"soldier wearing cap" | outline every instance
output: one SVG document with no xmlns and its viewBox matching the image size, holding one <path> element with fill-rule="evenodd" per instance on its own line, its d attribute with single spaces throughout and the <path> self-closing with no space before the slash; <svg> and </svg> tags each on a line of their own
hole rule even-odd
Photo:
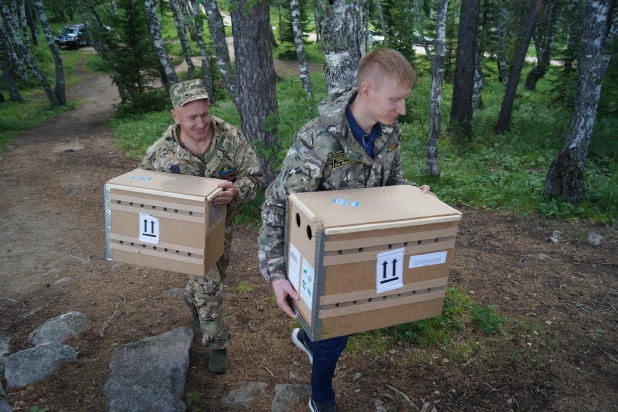
<svg viewBox="0 0 618 412">
<path fill-rule="evenodd" d="M 224 254 L 206 276 L 190 276 L 185 291 L 184 300 L 191 310 L 194 322 L 199 325 L 203 333 L 202 343 L 210 349 L 209 369 L 216 373 L 225 373 L 228 367 L 227 348 L 231 346 L 230 329 L 224 317 L 222 307 L 222 285 L 228 264 L 235 217 L 243 203 L 254 199 L 257 192 L 264 182 L 263 174 L 256 156 L 244 136 L 233 126 L 210 114 L 209 97 L 201 80 L 190 80 L 172 85 L 170 92 L 173 108 L 171 112 L 176 124 L 170 126 L 160 139 L 149 147 L 139 167 L 148 170 L 223 179 L 218 186 L 224 190 L 213 200 L 216 207 L 227 207 Z"/>
</svg>

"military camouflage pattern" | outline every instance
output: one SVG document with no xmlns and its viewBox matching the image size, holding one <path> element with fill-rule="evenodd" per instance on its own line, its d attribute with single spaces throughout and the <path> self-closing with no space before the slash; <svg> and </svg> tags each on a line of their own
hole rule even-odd
<svg viewBox="0 0 618 412">
<path fill-rule="evenodd" d="M 171 86 L 170 91 L 170 97 L 174 108 L 183 106 L 192 101 L 204 99 L 210 99 L 204 86 L 203 81 L 198 79 L 177 83 Z"/>
<path fill-rule="evenodd" d="M 285 278 L 286 270 L 284 253 L 285 217 L 288 195 L 292 193 L 363 188 L 405 184 L 417 185 L 406 180 L 400 166 L 400 127 L 397 122 L 391 126 L 383 125 L 382 134 L 376 141 L 374 159 L 370 158 L 354 137 L 348 125 L 345 113 L 350 98 L 357 92 L 352 90 L 346 93 L 333 93 L 321 102 L 318 109 L 320 116 L 308 123 L 296 133 L 294 141 L 283 162 L 280 173 L 267 189 L 265 202 L 262 207 L 262 225 L 258 240 L 258 254 L 261 274 L 269 281 Z"/>
<path fill-rule="evenodd" d="M 222 309 L 222 279 L 216 266 L 208 272 L 206 276 L 190 276 L 185 289 L 185 294 L 189 299 L 197 308 L 200 321 L 200 328 L 203 332 L 202 344 L 212 349 L 222 349 L 230 347 L 232 343 L 231 338 L 230 329 L 224 317 Z"/>
<path fill-rule="evenodd" d="M 146 154 L 139 166 L 142 169 L 222 179 L 233 182 L 238 194 L 227 207 L 224 249 L 224 253 L 217 263 L 216 267 L 199 281 L 208 286 L 210 280 L 218 285 L 224 280 L 228 266 L 235 218 L 242 203 L 253 200 L 264 181 L 264 177 L 255 154 L 242 134 L 235 128 L 215 116 L 211 116 L 212 140 L 208 150 L 200 157 L 194 155 L 180 144 L 180 128 L 177 124 L 170 126 L 161 138 L 148 148 Z M 195 300 L 200 317 L 205 342 L 216 342 L 214 348 L 226 347 L 229 334 L 229 329 L 223 319 L 220 302 L 221 287 L 216 287 L 218 295 L 211 295 L 202 290 L 202 286 L 190 278 L 187 287 L 187 297 L 200 296 Z M 206 323 L 204 317 L 220 316 L 218 321 Z M 218 332 L 213 329 L 219 326 L 223 327 Z M 210 329 L 204 329 L 207 323 Z M 216 276 L 211 280 L 210 276 Z"/>
</svg>

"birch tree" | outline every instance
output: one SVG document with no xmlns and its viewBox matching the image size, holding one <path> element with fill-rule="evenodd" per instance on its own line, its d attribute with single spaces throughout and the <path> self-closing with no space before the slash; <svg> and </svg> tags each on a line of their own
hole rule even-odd
<svg viewBox="0 0 618 412">
<path fill-rule="evenodd" d="M 387 34 L 385 22 L 383 11 L 382 12 L 381 0 L 375 0 L 376 8 L 376 9 L 380 23 L 381 30 L 382 32 L 382 37 L 383 35 L 385 39 Z"/>
<path fill-rule="evenodd" d="M 148 21 L 148 25 L 153 41 L 155 47 L 165 74 L 167 86 L 172 85 L 178 82 L 178 79 L 176 73 L 169 57 L 165 49 L 163 40 L 161 34 L 161 25 L 157 15 L 154 0 L 145 0 L 144 5 Z"/>
<path fill-rule="evenodd" d="M 210 104 L 215 105 L 215 98 L 212 80 L 209 69 L 209 58 L 202 30 L 203 23 L 199 13 L 199 7 L 196 0 L 189 0 L 189 4 L 191 12 L 194 17 L 196 34 L 196 38 L 201 54 L 202 65 L 201 67 L 202 77 L 206 89 L 209 95 Z"/>
<path fill-rule="evenodd" d="M 237 68 L 240 100 L 240 114 L 242 126 L 245 136 L 255 147 L 260 162 L 265 174 L 266 186 L 276 177 L 273 166 L 275 155 L 279 149 L 272 124 L 278 122 L 279 117 L 276 97 L 275 76 L 269 32 L 270 28 L 269 1 L 265 0 L 252 1 L 246 0 L 239 0 L 237 8 L 231 13 L 233 28 L 233 36 Z"/>
<path fill-rule="evenodd" d="M 206 0 L 204 3 L 206 13 L 208 20 L 208 25 L 211 36 L 218 69 L 223 79 L 226 89 L 238 111 L 240 114 L 240 102 L 238 80 L 236 76 L 236 72 L 231 64 L 229 52 L 225 36 L 225 29 L 222 16 L 218 9 L 216 0 Z"/>
<path fill-rule="evenodd" d="M 300 13 L 299 0 L 290 0 L 290 4 L 296 50 L 299 65 L 300 79 L 303 87 L 307 94 L 307 101 L 311 102 L 313 95 L 311 82 L 310 80 L 306 54 L 304 49 L 303 30 L 302 32 Z M 313 103 L 309 103 L 308 107 L 310 119 L 314 117 L 314 110 Z"/>
<path fill-rule="evenodd" d="M 498 32 L 498 52 L 497 50 L 498 64 L 499 78 L 505 87 L 508 83 L 509 75 L 506 54 L 506 32 L 508 15 L 507 0 L 502 0 L 500 9 L 500 13 L 497 30 Z"/>
<path fill-rule="evenodd" d="M 30 5 L 29 0 L 24 0 L 24 4 L 27 23 L 30 30 L 31 35 L 32 39 L 32 43 L 36 46 L 38 45 L 38 35 L 36 27 L 36 23 L 32 15 L 32 11 Z"/>
<path fill-rule="evenodd" d="M 509 131 L 513 105 L 520 77 L 525 61 L 526 54 L 536 25 L 537 19 L 540 13 L 544 0 L 529 0 L 529 8 L 524 29 L 522 35 L 518 51 L 509 76 L 509 81 L 507 85 L 501 109 L 496 128 L 496 133 L 500 134 Z"/>
<path fill-rule="evenodd" d="M 0 25 L 4 26 L 3 18 L 7 21 L 7 26 L 12 33 L 16 46 L 26 62 L 26 63 L 30 69 L 39 80 L 51 104 L 55 106 L 61 105 L 58 98 L 52 90 L 48 80 L 45 76 L 39 69 L 29 51 L 24 45 L 19 32 L 18 25 L 9 11 L 8 6 L 5 2 L 1 4 Z"/>
<path fill-rule="evenodd" d="M 432 55 L 425 37 L 424 32 L 421 9 L 418 0 L 414 0 L 415 13 L 417 16 L 417 23 L 420 35 L 421 43 L 431 64 L 432 72 L 432 79 L 430 101 L 430 112 L 429 131 L 427 147 L 426 169 L 428 174 L 435 176 L 440 176 L 440 170 L 438 164 L 438 143 L 441 133 L 441 97 L 444 77 L 446 20 L 448 5 L 448 0 L 440 0 L 438 4 L 437 19 L 435 31 L 436 35 L 434 42 L 435 55 Z"/>
<path fill-rule="evenodd" d="M 23 100 L 15 83 L 11 73 L 11 62 L 9 53 L 7 51 L 9 47 L 8 42 L 8 38 L 3 31 L 1 24 L 0 26 L 0 44 L 2 51 L 2 77 L 4 82 L 8 89 L 9 93 L 9 99 L 12 101 L 19 102 L 23 101 Z M 1 21 L 1 15 L 0 18 Z"/>
<path fill-rule="evenodd" d="M 192 78 L 195 67 L 191 58 L 191 53 L 190 46 L 188 41 L 185 21 L 180 10 L 180 7 L 177 0 L 170 0 L 169 2 L 173 17 L 174 22 L 183 51 L 184 57 L 188 67 L 187 72 L 187 76 L 190 80 Z"/>
<path fill-rule="evenodd" d="M 563 196 L 566 201 L 573 203 L 586 199 L 586 194 L 584 178 L 585 162 L 595 123 L 601 93 L 602 85 L 611 57 L 611 45 L 618 32 L 618 12 L 615 7 L 613 0 L 587 0 L 585 8 L 585 19 L 580 55 L 577 92 L 575 102 L 575 110 L 571 126 L 561 150 L 550 166 L 545 182 L 543 194 L 554 197 Z"/>
<path fill-rule="evenodd" d="M 475 60 L 477 52 L 479 25 L 480 7 L 480 0 L 463 0 L 461 5 L 455 73 L 453 88 L 453 93 L 450 118 L 450 129 L 455 136 L 471 136 L 471 124 L 473 112 L 472 101 L 474 82 L 475 64 Z"/>
<path fill-rule="evenodd" d="M 356 85 L 356 73 L 362 54 L 362 41 L 363 31 L 360 8 L 357 0 L 317 0 L 316 24 L 319 35 L 321 48 L 325 58 L 324 69 L 328 92 L 331 93 L 350 89 Z"/>
<path fill-rule="evenodd" d="M 554 40 L 558 13 L 558 7 L 557 0 L 552 0 L 547 6 L 545 11 L 547 15 L 544 24 L 537 26 L 533 37 L 537 58 L 537 65 L 528 73 L 524 87 L 526 90 L 533 91 L 536 89 L 536 85 L 539 80 L 543 78 L 549 69 L 551 60 L 551 52 Z"/>
<path fill-rule="evenodd" d="M 45 36 L 49 48 L 53 57 L 55 68 L 55 88 L 54 92 L 59 101 L 60 105 L 66 105 L 65 80 L 62 59 L 56 46 L 54 37 L 51 32 L 46 16 L 43 9 L 42 0 L 34 0 L 34 4 L 38 14 L 39 20 Z"/>
</svg>

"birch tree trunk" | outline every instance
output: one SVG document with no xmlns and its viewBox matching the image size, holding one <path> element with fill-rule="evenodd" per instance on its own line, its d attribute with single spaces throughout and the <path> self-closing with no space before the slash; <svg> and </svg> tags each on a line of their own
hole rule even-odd
<svg viewBox="0 0 618 412">
<path fill-rule="evenodd" d="M 116 1 L 114 0 L 112 0 L 110 1 L 114 15 L 116 15 L 118 14 L 117 5 Z"/>
<path fill-rule="evenodd" d="M 544 0 L 529 0 L 529 9 L 524 30 L 522 34 L 520 45 L 509 77 L 509 81 L 507 85 L 503 102 L 496 128 L 496 133 L 500 134 L 509 131 L 513 105 L 520 77 L 524 64 L 526 55 L 542 5 Z"/>
<path fill-rule="evenodd" d="M 537 51 L 537 65 L 528 73 L 524 87 L 525 90 L 534 91 L 539 80 L 543 78 L 549 69 L 551 61 L 551 51 L 555 35 L 555 29 L 558 13 L 558 6 L 556 0 L 552 0 L 547 7 L 547 13 L 548 15 L 545 27 L 537 27 L 536 31 L 538 34 L 535 44 Z"/>
<path fill-rule="evenodd" d="M 563 196 L 566 201 L 573 203 L 586 199 L 586 194 L 584 178 L 585 161 L 593 130 L 601 93 L 602 85 L 611 57 L 611 45 L 618 31 L 618 13 L 612 0 L 587 0 L 585 8 L 586 19 L 581 46 L 577 93 L 575 101 L 575 110 L 572 123 L 561 151 L 551 165 L 546 178 L 543 194 L 554 197 Z"/>
<path fill-rule="evenodd" d="M 0 25 L 0 44 L 2 51 L 2 77 L 4 82 L 8 89 L 9 93 L 9 99 L 12 101 L 19 102 L 23 101 L 18 89 L 11 74 L 11 65 L 10 56 L 7 50 L 9 47 L 8 43 L 8 39 L 2 31 L 2 27 Z"/>
<path fill-rule="evenodd" d="M 218 69 L 223 79 L 226 89 L 240 114 L 240 101 L 238 81 L 235 70 L 231 64 L 229 52 L 225 36 L 225 29 L 222 16 L 219 11 L 216 0 L 206 0 L 204 4 L 208 21 L 209 30 L 211 35 L 214 50 Z"/>
<path fill-rule="evenodd" d="M 482 97 L 482 92 L 484 85 L 484 74 L 481 67 L 481 53 L 477 51 L 475 59 L 475 64 L 474 81 L 472 99 L 472 109 L 473 111 L 478 108 L 481 109 L 483 105 L 481 97 Z"/>
<path fill-rule="evenodd" d="M 376 8 L 378 15 L 381 27 L 382 32 L 382 36 L 386 39 L 386 27 L 385 23 L 384 16 L 381 5 L 381 0 L 375 0 L 376 6 Z"/>
<path fill-rule="evenodd" d="M 430 103 L 430 117 L 427 150 L 426 169 L 428 173 L 433 176 L 440 176 L 440 170 L 438 164 L 438 143 L 441 133 L 441 97 L 443 84 L 446 48 L 445 40 L 446 32 L 446 23 L 448 4 L 448 0 L 439 0 L 436 28 L 436 36 L 434 45 L 435 49 L 435 56 L 431 59 L 432 71 L 432 79 Z M 421 38 L 425 41 L 423 33 L 421 30 Z"/>
<path fill-rule="evenodd" d="M 25 0 L 19 0 L 19 18 L 23 36 L 24 41 L 29 44 L 30 42 L 30 36 L 27 21 L 25 6 Z"/>
<path fill-rule="evenodd" d="M 275 76 L 269 33 L 270 27 L 269 0 L 259 0 L 252 5 L 246 14 L 245 8 L 249 0 L 238 0 L 238 6 L 231 14 L 234 29 L 233 33 L 239 85 L 241 123 L 246 138 L 254 146 L 265 175 L 266 185 L 270 183 L 276 175 L 273 165 L 279 146 L 275 138 L 275 128 L 273 124 L 279 122 L 279 117 L 276 97 Z"/>
<path fill-rule="evenodd" d="M 185 60 L 187 64 L 187 75 L 188 79 L 192 79 L 195 68 L 191 58 L 191 52 L 189 43 L 187 38 L 186 31 L 186 26 L 184 22 L 184 19 L 180 11 L 178 0 L 169 0 L 170 7 L 172 12 L 174 22 L 179 38 L 183 51 Z"/>
<path fill-rule="evenodd" d="M 278 21 L 279 19 L 278 28 L 279 38 L 279 42 L 283 42 L 282 35 L 282 0 L 278 0 Z"/>
<path fill-rule="evenodd" d="M 199 17 L 199 9 L 196 0 L 189 0 L 191 12 L 195 19 L 196 38 L 201 54 L 202 65 L 201 69 L 202 73 L 202 77 L 206 89 L 209 95 L 209 98 L 211 105 L 215 105 L 215 99 L 213 85 L 209 70 L 209 63 L 208 54 L 204 40 L 201 17 Z"/>
<path fill-rule="evenodd" d="M 456 63 L 450 119 L 450 130 L 457 137 L 470 136 L 472 132 L 471 128 L 471 124 L 473 112 L 472 99 L 474 83 L 475 63 L 475 58 L 477 54 L 480 8 L 480 0 L 462 0 L 460 18 L 456 59 Z"/>
<path fill-rule="evenodd" d="M 190 0 L 176 0 L 179 2 L 180 8 L 184 18 L 185 24 L 189 32 L 191 40 L 197 41 L 197 37 L 195 31 L 195 22 L 190 19 L 189 14 L 190 12 L 192 15 L 190 4 L 189 5 Z"/>
<path fill-rule="evenodd" d="M 299 0 L 290 0 L 290 4 L 296 50 L 298 62 L 299 62 L 300 79 L 304 89 L 307 93 L 306 101 L 310 102 L 308 106 L 309 115 L 310 119 L 314 117 L 314 109 L 312 101 L 313 96 L 311 83 L 309 75 L 306 53 L 305 54 L 303 35 L 300 16 Z"/>
<path fill-rule="evenodd" d="M 156 12 L 156 7 L 153 0 L 146 0 L 144 4 L 150 32 L 152 36 L 154 45 L 163 69 L 165 73 L 166 81 L 168 87 L 178 82 L 177 76 L 173 66 L 165 49 L 163 40 L 161 34 L 161 25 Z"/>
<path fill-rule="evenodd" d="M 498 52 L 497 50 L 498 63 L 499 78 L 506 88 L 509 78 L 509 74 L 507 62 L 506 57 L 506 30 L 508 14 L 507 4 L 507 0 L 502 0 L 500 11 L 500 15 L 498 25 Z"/>
<path fill-rule="evenodd" d="M 10 58 L 10 62 L 9 69 L 14 68 L 16 69 L 19 76 L 23 81 L 27 81 L 28 77 L 26 69 L 22 58 L 18 56 L 16 52 L 10 39 L 10 34 L 12 30 L 9 26 L 7 21 L 5 22 L 0 22 L 0 34 L 5 37 L 7 44 L 7 53 Z"/>
<path fill-rule="evenodd" d="M 60 104 L 59 100 L 52 90 L 48 81 L 44 74 L 39 70 L 28 50 L 24 45 L 18 30 L 17 22 L 12 19 L 6 3 L 2 3 L 1 10 L 0 25 L 4 26 L 3 22 L 3 18 L 7 20 L 7 26 L 13 34 L 13 38 L 20 53 L 22 55 L 28 66 L 39 80 L 51 104 L 58 107 Z"/>
<path fill-rule="evenodd" d="M 318 29 L 321 48 L 325 58 L 324 69 L 328 92 L 331 93 L 350 89 L 356 86 L 356 73 L 362 54 L 362 35 L 363 31 L 360 8 L 356 0 L 318 0 L 316 17 L 317 17 L 316 25 Z"/>
<path fill-rule="evenodd" d="M 36 46 L 38 45 L 38 35 L 36 27 L 36 23 L 32 15 L 32 11 L 30 5 L 29 0 L 24 0 L 25 4 L 24 6 L 25 8 L 26 18 L 31 35 L 33 44 Z"/>
<path fill-rule="evenodd" d="M 38 14 L 40 23 L 47 41 L 47 43 L 53 57 L 55 68 L 55 94 L 61 106 L 62 105 L 66 105 L 65 80 L 63 68 L 63 63 L 50 28 L 45 14 L 44 13 L 42 2 L 41 0 L 34 0 L 34 4 Z"/>
</svg>

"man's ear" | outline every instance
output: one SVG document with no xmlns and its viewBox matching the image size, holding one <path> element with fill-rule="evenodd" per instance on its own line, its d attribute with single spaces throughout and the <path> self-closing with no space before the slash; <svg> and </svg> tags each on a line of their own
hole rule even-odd
<svg viewBox="0 0 618 412">
<path fill-rule="evenodd" d="M 173 115 L 175 122 L 177 125 L 180 124 L 178 114 L 173 108 L 171 111 L 172 116 Z"/>
<path fill-rule="evenodd" d="M 371 83 L 370 83 L 366 81 L 362 83 L 359 89 L 359 94 L 364 98 L 368 98 L 372 92 L 373 87 L 372 87 Z"/>
</svg>

